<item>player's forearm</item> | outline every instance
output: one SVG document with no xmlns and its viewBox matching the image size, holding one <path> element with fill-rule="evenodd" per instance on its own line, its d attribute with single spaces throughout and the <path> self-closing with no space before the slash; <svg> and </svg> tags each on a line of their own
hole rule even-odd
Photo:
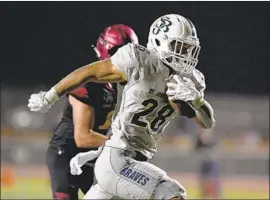
<svg viewBox="0 0 270 200">
<path fill-rule="evenodd" d="M 69 74 L 55 85 L 48 91 L 45 95 L 46 100 L 50 103 L 53 104 L 60 98 L 66 94 L 77 88 L 92 79 L 90 78 L 94 76 L 94 72 L 91 68 L 91 64 L 82 67 L 74 71 Z"/>
<path fill-rule="evenodd" d="M 198 99 L 194 101 L 189 103 L 189 104 L 195 111 L 196 116 L 195 117 L 196 122 L 203 128 L 206 129 L 212 128 L 215 124 L 214 112 L 212 107 L 206 100 L 197 98 Z"/>
<path fill-rule="evenodd" d="M 207 129 L 211 128 L 215 125 L 215 121 L 213 109 L 211 105 L 205 100 L 204 101 L 202 105 L 198 107 L 194 106 L 195 112 L 196 110 L 196 121 L 200 124 L 202 128 Z"/>
<path fill-rule="evenodd" d="M 47 92 L 45 97 L 49 103 L 54 104 L 59 98 L 75 89 L 84 84 L 91 81 L 93 82 L 97 82 L 104 83 L 110 82 L 112 83 L 125 81 L 125 77 L 124 76 L 120 71 L 115 69 L 110 60 L 105 60 L 101 61 L 98 61 L 82 67 L 74 71 L 68 75 L 59 82 L 54 86 Z"/>
<path fill-rule="evenodd" d="M 92 80 L 94 80 L 99 76 L 93 67 L 96 63 L 91 63 L 93 64 L 86 65 L 74 71 L 69 74 L 55 85 L 53 88 L 54 88 L 56 92 L 59 96 L 60 97 L 70 92 L 76 88 Z"/>
<path fill-rule="evenodd" d="M 101 134 L 92 130 L 89 130 L 89 132 L 85 134 L 80 134 L 80 136 L 76 138 L 75 139 L 76 145 L 81 148 L 92 148 L 102 146 L 108 138 L 108 137 Z"/>
</svg>

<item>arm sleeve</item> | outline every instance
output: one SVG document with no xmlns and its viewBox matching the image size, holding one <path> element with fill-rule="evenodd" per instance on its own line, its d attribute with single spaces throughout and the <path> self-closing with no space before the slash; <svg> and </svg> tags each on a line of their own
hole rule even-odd
<svg viewBox="0 0 270 200">
<path fill-rule="evenodd" d="M 177 104 L 180 111 L 180 115 L 183 116 L 187 117 L 188 118 L 194 118 L 196 115 L 196 113 L 194 109 L 187 103 L 183 101 L 176 101 Z"/>
</svg>

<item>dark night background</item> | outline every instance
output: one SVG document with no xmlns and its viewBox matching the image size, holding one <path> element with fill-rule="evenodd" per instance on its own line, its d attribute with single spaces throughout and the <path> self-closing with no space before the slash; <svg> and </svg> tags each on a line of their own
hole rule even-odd
<svg viewBox="0 0 270 200">
<path fill-rule="evenodd" d="M 106 26 L 116 23 L 123 23 L 132 27 L 139 37 L 140 43 L 146 45 L 148 34 L 151 23 L 160 16 L 167 13 L 178 13 L 191 19 L 195 25 L 202 47 L 198 68 L 205 74 L 208 86 L 206 91 L 215 92 L 252 93 L 265 94 L 269 88 L 269 40 L 270 2 L 265 2 L 0 2 L 1 38 L 1 82 L 8 85 L 32 85 L 44 83 L 50 86 L 75 69 L 96 59 L 90 44 L 95 44 L 98 35 Z"/>
</svg>

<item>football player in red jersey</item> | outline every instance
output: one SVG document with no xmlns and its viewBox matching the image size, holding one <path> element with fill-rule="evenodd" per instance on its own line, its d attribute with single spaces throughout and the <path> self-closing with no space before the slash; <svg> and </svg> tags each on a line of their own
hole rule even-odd
<svg viewBox="0 0 270 200">
<path fill-rule="evenodd" d="M 53 195 L 53 199 L 72 200 L 78 199 L 78 190 L 81 189 L 83 193 L 86 193 L 92 185 L 94 176 L 93 167 L 94 162 L 89 163 L 83 167 L 83 173 L 79 176 L 71 176 L 69 166 L 70 159 L 80 152 L 88 151 L 92 148 L 100 147 L 108 137 L 106 135 L 110 127 L 112 114 L 116 103 L 116 90 L 111 84 L 97 83 L 86 83 L 83 87 L 76 89 L 67 95 L 68 101 L 63 113 L 63 117 L 54 131 L 47 153 L 47 164 L 49 169 L 51 180 L 51 184 Z M 128 26 L 121 24 L 116 24 L 108 27 L 98 36 L 96 47 L 93 47 L 99 60 L 106 59 L 113 55 L 118 48 L 130 42 L 138 43 L 138 39 L 134 31 Z"/>
</svg>

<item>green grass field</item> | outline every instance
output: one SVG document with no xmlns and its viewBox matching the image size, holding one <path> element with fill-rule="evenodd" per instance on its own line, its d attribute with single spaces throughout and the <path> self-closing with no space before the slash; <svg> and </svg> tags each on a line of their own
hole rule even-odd
<svg viewBox="0 0 270 200">
<path fill-rule="evenodd" d="M 51 199 L 51 196 L 49 184 L 48 180 L 43 179 L 25 178 L 21 178 L 16 180 L 16 182 L 13 186 L 9 187 L 5 187 L 1 184 L 1 199 Z M 235 190 L 230 189 L 230 190 L 223 188 L 223 198 L 226 199 L 269 199 L 269 195 L 268 192 L 263 193 L 261 192 L 252 191 L 248 190 L 240 190 L 237 188 L 233 189 Z M 189 199 L 196 199 L 200 198 L 198 189 L 193 187 L 190 185 L 185 185 L 187 190 Z M 81 197 L 84 195 L 80 195 Z"/>
</svg>

